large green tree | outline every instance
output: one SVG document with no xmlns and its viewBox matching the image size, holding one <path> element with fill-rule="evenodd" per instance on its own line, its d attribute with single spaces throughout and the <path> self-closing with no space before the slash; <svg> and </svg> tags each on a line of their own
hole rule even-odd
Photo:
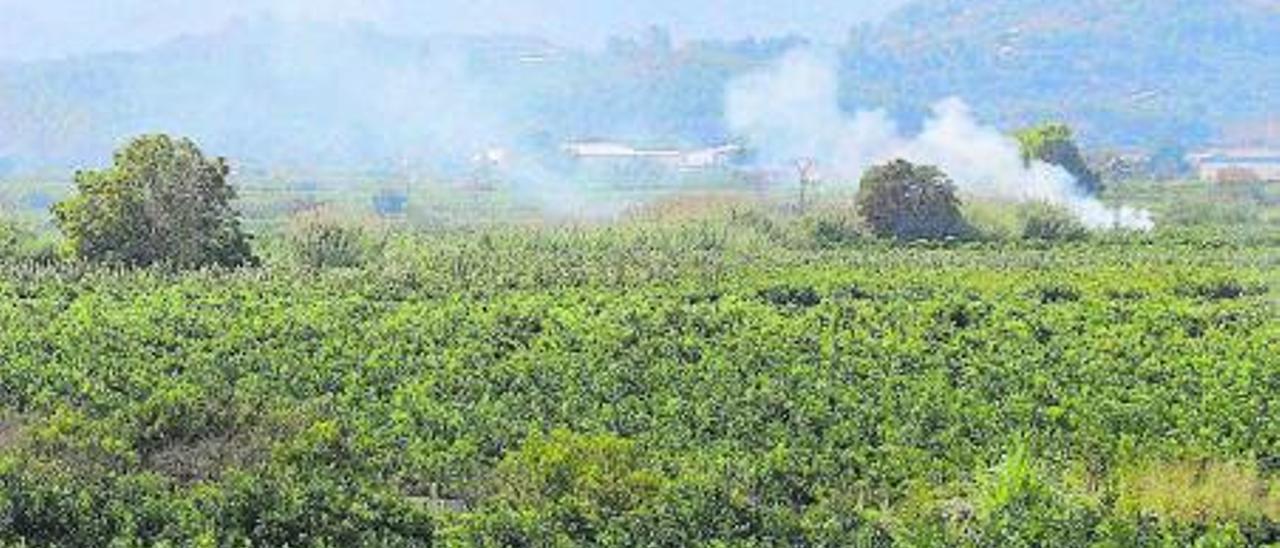
<svg viewBox="0 0 1280 548">
<path fill-rule="evenodd" d="M 857 210 L 877 236 L 906 240 L 933 239 L 962 236 L 969 230 L 963 216 L 954 183 L 940 170 L 934 166 L 918 165 L 899 159 L 884 165 L 873 167 L 864 174 L 856 200 Z"/>
<path fill-rule="evenodd" d="M 56 223 L 66 237 L 70 248 L 78 258 L 89 261 L 133 266 L 166 265 L 179 268 L 196 268 L 208 266 L 240 266 L 256 262 L 251 252 L 247 235 L 241 230 L 238 215 L 231 205 L 236 192 L 228 182 L 229 167 L 224 159 L 207 157 L 191 140 L 163 135 L 147 135 L 135 139 L 116 152 L 113 166 L 103 170 L 80 171 L 75 175 L 76 194 L 53 207 Z"/>
<path fill-rule="evenodd" d="M 1047 123 L 1019 131 L 1016 136 L 1019 142 L 1023 161 L 1029 165 L 1034 161 L 1040 161 L 1063 168 L 1075 179 L 1080 189 L 1088 194 L 1095 194 L 1103 189 L 1101 179 L 1088 165 L 1075 141 L 1073 132 L 1069 126 L 1059 123 Z"/>
</svg>

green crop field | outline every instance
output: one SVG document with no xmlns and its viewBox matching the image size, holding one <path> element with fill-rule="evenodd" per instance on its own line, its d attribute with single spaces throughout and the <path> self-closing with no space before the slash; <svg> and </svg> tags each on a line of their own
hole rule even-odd
<svg viewBox="0 0 1280 548">
<path fill-rule="evenodd" d="M 1008 237 L 926 244 L 880 242 L 847 225 L 837 204 L 803 215 L 759 206 L 672 204 L 614 222 L 414 228 L 411 221 L 379 230 L 377 250 L 346 268 L 309 268 L 292 261 L 287 240 L 263 229 L 255 245 L 266 251 L 261 268 L 185 273 L 12 262 L 0 277 L 0 545 L 123 546 L 445 545 L 534 546 L 843 546 L 868 545 L 1076 546 L 1263 545 L 1280 542 L 1280 248 L 1275 187 L 1223 188 L 1189 183 L 1121 185 L 1108 198 L 1146 204 L 1164 224 L 1152 234 L 1097 233 L 1077 242 L 1034 242 Z"/>
<path fill-rule="evenodd" d="M 0 548 L 338 548 L 355 547 L 632 548 L 1280 548 L 1280 0 L 711 0 L 0 0 Z"/>
</svg>

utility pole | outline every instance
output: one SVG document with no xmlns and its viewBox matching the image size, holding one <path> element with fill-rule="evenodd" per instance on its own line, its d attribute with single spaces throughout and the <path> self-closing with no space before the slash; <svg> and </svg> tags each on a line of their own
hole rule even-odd
<svg viewBox="0 0 1280 548">
<path fill-rule="evenodd" d="M 795 160 L 795 167 L 798 173 L 800 188 L 800 199 L 799 208 L 802 213 L 808 209 L 808 192 L 810 188 L 818 183 L 817 162 L 814 158 L 808 157 Z"/>
</svg>

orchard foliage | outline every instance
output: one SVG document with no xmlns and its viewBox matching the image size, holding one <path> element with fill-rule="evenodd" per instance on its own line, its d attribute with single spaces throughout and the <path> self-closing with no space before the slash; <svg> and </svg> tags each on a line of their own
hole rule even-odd
<svg viewBox="0 0 1280 548">
<path fill-rule="evenodd" d="M 462 234 L 433 233 L 390 242 L 383 257 L 356 269 L 205 272 L 8 269 L 0 289 L 0 544 L 86 546 L 154 544 L 210 546 L 439 545 L 768 546 L 932 545 L 991 546 L 1266 544 L 1280 537 L 1280 423 L 1275 420 L 1280 381 L 1274 246 L 1107 240 L 1052 246 L 791 244 L 773 226 L 746 215 L 719 222 L 565 230 L 494 229 Z"/>
</svg>

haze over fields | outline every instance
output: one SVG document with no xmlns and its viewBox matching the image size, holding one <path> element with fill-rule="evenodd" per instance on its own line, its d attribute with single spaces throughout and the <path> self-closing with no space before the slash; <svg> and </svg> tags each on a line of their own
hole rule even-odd
<svg viewBox="0 0 1280 548">
<path fill-rule="evenodd" d="M 913 2 L 890 12 L 889 3 L 812 2 L 799 7 L 767 2 L 741 6 L 718 2 L 620 7 L 591 2 L 519 3 L 433 3 L 433 13 L 408 2 L 248 2 L 230 8 L 215 3 L 135 2 L 112 6 L 3 1 L 0 63 L 0 170 L 63 168 L 103 160 L 126 136 L 155 130 L 190 135 L 214 150 L 254 165 L 381 169 L 412 164 L 438 171 L 459 167 L 490 146 L 547 148 L 569 139 L 600 138 L 669 145 L 709 145 L 737 138 L 724 112 L 728 84 L 802 44 L 838 59 L 838 101 L 847 110 L 880 108 L 906 128 L 919 129 L 937 102 L 954 96 L 968 102 L 978 119 L 1005 130 L 1056 118 L 1075 126 L 1087 148 L 1187 149 L 1213 143 L 1274 141 L 1280 105 L 1280 72 L 1271 68 L 1280 50 L 1280 3 L 1271 0 L 1079 1 L 1069 11 L 1048 0 L 954 0 Z"/>
<path fill-rule="evenodd" d="M 755 35 L 796 33 L 828 41 L 843 40 L 852 25 L 884 16 L 906 0 L 812 0 L 800 3 L 765 0 L 746 3 L 727 0 L 629 2 L 616 0 L 367 0 L 242 0 L 230 3 L 210 0 L 117 0 L 109 2 L 1 0 L 0 9 L 9 10 L 11 24 L 0 37 L 0 58 L 36 59 L 153 46 L 179 35 L 211 32 L 236 19 L 267 15 L 289 20 L 368 22 L 390 32 L 414 35 L 441 34 L 495 34 L 540 36 L 560 44 L 591 48 L 601 47 L 610 36 L 639 32 L 652 25 L 664 26 L 683 39 L 737 39 Z"/>
<path fill-rule="evenodd" d="M 1280 0 L 0 0 L 0 546 L 700 547 L 1280 546 Z"/>
</svg>

